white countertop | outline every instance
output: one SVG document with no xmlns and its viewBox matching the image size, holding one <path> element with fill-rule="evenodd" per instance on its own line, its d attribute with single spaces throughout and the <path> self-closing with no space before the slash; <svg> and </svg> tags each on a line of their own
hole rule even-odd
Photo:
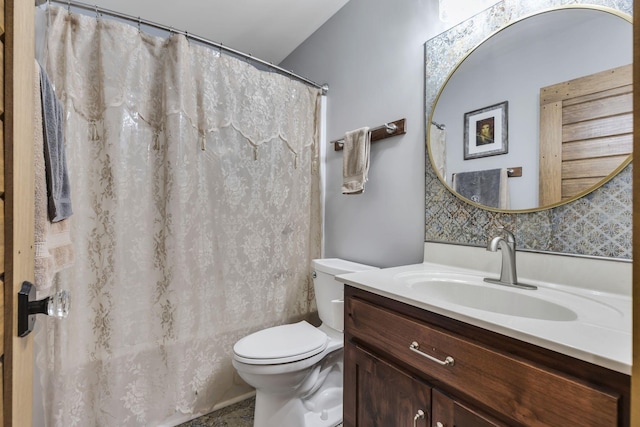
<svg viewBox="0 0 640 427">
<path fill-rule="evenodd" d="M 477 270 L 472 270 L 447 265 L 426 263 L 339 275 L 335 279 L 349 285 L 454 319 L 589 362 L 626 374 L 631 375 L 632 343 L 631 324 L 632 326 L 631 296 L 572 286 L 566 286 L 531 280 L 526 282 L 539 286 L 537 290 L 513 290 L 569 308 L 578 316 L 571 320 L 544 320 L 481 310 L 438 299 L 427 299 L 401 279 L 402 275 L 441 273 L 458 273 L 476 275 L 482 277 L 495 277 L 496 275 Z M 499 285 L 485 284 L 492 288 L 513 289 Z"/>
</svg>

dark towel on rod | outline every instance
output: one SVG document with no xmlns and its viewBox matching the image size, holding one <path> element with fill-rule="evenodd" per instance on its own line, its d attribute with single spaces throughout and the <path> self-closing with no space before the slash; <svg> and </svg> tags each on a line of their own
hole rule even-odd
<svg viewBox="0 0 640 427">
<path fill-rule="evenodd" d="M 44 135 L 44 150 L 48 205 L 48 213 L 50 222 L 58 222 L 71 216 L 73 212 L 71 202 L 70 186 L 67 169 L 63 129 L 64 111 L 61 103 L 56 96 L 54 89 L 44 69 L 40 65 L 40 82 Z"/>
</svg>

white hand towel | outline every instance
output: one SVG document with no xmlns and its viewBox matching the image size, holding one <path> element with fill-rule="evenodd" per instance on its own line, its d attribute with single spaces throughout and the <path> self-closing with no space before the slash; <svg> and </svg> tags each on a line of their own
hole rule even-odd
<svg viewBox="0 0 640 427">
<path fill-rule="evenodd" d="M 343 177 L 342 194 L 360 194 L 364 192 L 365 184 L 368 180 L 370 141 L 370 134 L 368 126 L 359 129 L 347 132 L 345 135 L 343 147 Z"/>
</svg>

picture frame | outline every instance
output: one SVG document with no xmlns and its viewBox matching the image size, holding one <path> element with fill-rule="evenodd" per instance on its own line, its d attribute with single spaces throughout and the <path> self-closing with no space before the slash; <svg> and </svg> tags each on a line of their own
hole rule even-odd
<svg viewBox="0 0 640 427">
<path fill-rule="evenodd" d="M 504 154 L 508 154 L 508 100 L 500 103 L 469 112 L 464 114 L 464 160 L 468 160 L 473 159 Z"/>
</svg>

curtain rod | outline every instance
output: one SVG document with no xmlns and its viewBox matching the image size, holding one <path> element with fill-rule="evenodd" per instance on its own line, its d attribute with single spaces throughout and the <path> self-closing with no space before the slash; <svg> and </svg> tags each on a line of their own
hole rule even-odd
<svg viewBox="0 0 640 427">
<path fill-rule="evenodd" d="M 321 85 L 297 74 L 266 61 L 216 42 L 207 39 L 181 30 L 177 30 L 172 27 L 155 22 L 111 10 L 105 9 L 97 6 L 70 0 L 48 0 L 49 3 L 57 3 L 62 5 L 66 5 L 69 12 L 72 7 L 95 12 L 96 15 L 100 14 L 122 19 L 133 22 L 138 24 L 138 28 L 143 25 L 172 33 L 184 35 L 187 39 L 191 39 L 212 47 L 216 48 L 267 67 L 304 83 L 322 90 L 323 95 L 327 95 L 329 87 L 328 84 Z M 38 5 L 38 0 L 35 5 Z"/>
</svg>

